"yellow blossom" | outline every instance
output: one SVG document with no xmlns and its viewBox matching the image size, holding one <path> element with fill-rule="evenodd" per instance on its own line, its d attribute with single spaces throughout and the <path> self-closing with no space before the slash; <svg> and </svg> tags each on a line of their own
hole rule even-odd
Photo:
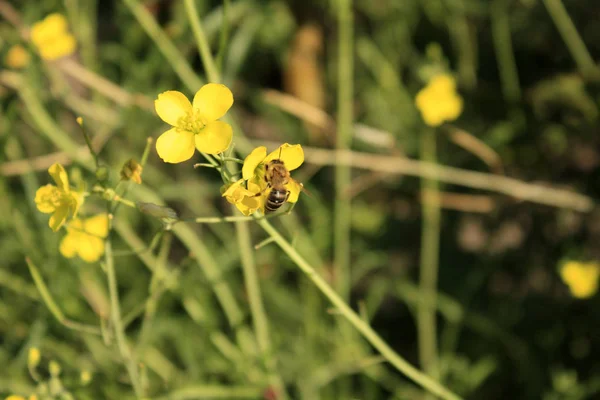
<svg viewBox="0 0 600 400">
<path fill-rule="evenodd" d="M 597 262 L 591 262 L 567 261 L 560 267 L 560 274 L 563 281 L 569 288 L 572 295 L 577 298 L 583 299 L 591 297 L 598 291 L 598 279 L 600 276 L 600 264 Z"/>
<path fill-rule="evenodd" d="M 267 151 L 266 147 L 262 146 L 255 149 L 245 158 L 242 170 L 242 179 L 231 185 L 223 194 L 229 202 L 235 204 L 238 209 L 246 215 L 250 215 L 258 209 L 264 213 L 264 205 L 269 192 L 265 178 L 265 166 L 271 161 L 277 159 L 281 160 L 288 171 L 292 171 L 298 168 L 304 161 L 304 154 L 301 145 L 292 145 L 285 143 L 274 151 L 267 155 Z M 291 178 L 284 186 L 290 192 L 286 202 L 293 203 L 297 202 L 302 186 Z"/>
<path fill-rule="evenodd" d="M 157 154 L 167 163 L 179 163 L 190 159 L 194 153 L 194 149 L 207 154 L 219 154 L 228 148 L 231 142 L 233 133 L 232 128 L 229 124 L 217 120 L 225 115 L 233 103 L 233 96 L 230 90 L 225 85 L 210 83 L 201 87 L 195 95 L 192 104 L 183 93 L 176 91 L 168 91 L 160 94 L 155 102 L 155 108 L 158 115 L 162 120 L 173 127 L 161 135 L 156 142 Z"/>
<path fill-rule="evenodd" d="M 17 395 L 11 395 L 7 397 L 6 396 L 5 400 L 26 400 L 25 397 Z"/>
<path fill-rule="evenodd" d="M 72 191 L 70 187 L 67 173 L 62 165 L 55 163 L 47 170 L 57 185 L 48 184 L 39 188 L 36 193 L 35 202 L 38 209 L 41 213 L 54 214 L 50 217 L 49 224 L 50 228 L 54 231 L 58 231 L 69 217 L 75 218 L 79 208 L 83 202 L 83 195 L 75 191 Z"/>
<path fill-rule="evenodd" d="M 451 121 L 457 119 L 462 112 L 463 106 L 463 99 L 457 94 L 455 81 L 452 76 L 445 74 L 440 74 L 433 77 L 425 88 L 418 92 L 415 102 L 417 107 L 420 111 L 423 119 L 426 124 L 433 127 L 439 126 L 445 121 Z"/>
<path fill-rule="evenodd" d="M 67 227 L 67 234 L 61 241 L 59 250 L 64 257 L 71 258 L 77 256 L 89 263 L 98 261 L 104 252 L 104 239 L 108 234 L 108 216 L 105 214 L 101 214 L 85 219 L 74 219 Z"/>
<path fill-rule="evenodd" d="M 42 58 L 51 61 L 72 54 L 76 48 L 76 42 L 75 38 L 68 30 L 68 25 L 66 19 L 62 14 L 54 13 L 47 16 L 45 19 L 34 24 L 31 29 L 31 40 L 37 48 Z"/>
<path fill-rule="evenodd" d="M 264 208 L 264 200 L 262 196 L 257 196 L 257 193 L 261 191 L 259 187 L 255 187 L 256 191 L 248 190 L 245 186 L 245 181 L 241 179 L 230 185 L 221 196 L 226 198 L 229 203 L 233 204 L 246 216 L 250 215 L 256 211 L 257 209 Z"/>
<path fill-rule="evenodd" d="M 5 60 L 6 65 L 11 68 L 16 69 L 21 69 L 27 66 L 30 60 L 30 55 L 24 47 L 20 45 L 13 45 L 8 51 Z"/>
</svg>

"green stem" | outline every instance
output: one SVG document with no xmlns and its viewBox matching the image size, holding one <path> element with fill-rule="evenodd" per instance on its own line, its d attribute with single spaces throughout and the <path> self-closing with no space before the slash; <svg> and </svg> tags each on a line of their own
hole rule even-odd
<svg viewBox="0 0 600 400">
<path fill-rule="evenodd" d="M 93 148 L 92 144 L 91 139 L 87 130 L 84 126 L 84 122 L 82 118 L 78 116 L 77 121 L 77 122 L 80 127 L 86 143 L 94 161 L 96 169 L 100 168 L 99 167 L 99 161 L 98 156 L 94 149 Z"/>
<path fill-rule="evenodd" d="M 543 0 L 544 3 L 554 23 L 559 31 L 578 67 L 583 75 L 589 78 L 593 78 L 598 79 L 600 74 L 593 60 L 575 26 L 564 6 L 561 0 Z"/>
<path fill-rule="evenodd" d="M 100 329 L 97 327 L 76 322 L 69 319 L 65 316 L 60 308 L 53 298 L 44 282 L 42 277 L 34 263 L 26 256 L 26 262 L 35 284 L 41 296 L 43 301 L 49 310 L 59 323 L 70 329 L 84 333 L 90 334 L 101 335 Z"/>
<path fill-rule="evenodd" d="M 276 388 L 279 393 L 277 398 L 286 399 L 288 398 L 283 381 L 277 372 L 277 364 L 272 352 L 268 320 L 265 312 L 260 290 L 260 286 L 258 277 L 256 264 L 251 243 L 251 238 L 248 223 L 238 221 L 236 224 L 237 237 L 245 284 L 257 342 L 261 354 L 264 359 L 269 376 L 270 384 Z"/>
<path fill-rule="evenodd" d="M 491 6 L 491 25 L 495 51 L 498 64 L 503 92 L 506 102 L 515 103 L 519 101 L 521 97 L 521 91 L 519 81 L 518 70 L 514 56 L 510 27 L 510 23 L 508 11 L 508 4 L 506 0 L 494 0 Z"/>
<path fill-rule="evenodd" d="M 353 29 L 352 4 L 351 0 L 340 0 L 338 4 L 338 33 L 339 37 L 338 60 L 338 127 L 336 139 L 336 147 L 338 154 L 350 148 L 352 134 L 353 116 L 352 108 L 353 104 Z M 334 258 L 336 270 L 336 288 L 345 300 L 349 298 L 351 288 L 350 263 L 350 225 L 351 199 L 347 194 L 347 190 L 351 182 L 351 169 L 342 163 L 337 163 L 335 169 L 335 188 L 336 196 L 334 220 L 334 239 L 335 247 Z"/>
<path fill-rule="evenodd" d="M 130 348 L 127 343 L 121 316 L 121 313 L 116 276 L 110 236 L 111 231 L 112 219 L 109 215 L 109 234 L 105 242 L 105 267 L 108 280 L 110 304 L 110 317 L 113 327 L 119 351 L 125 365 L 137 398 L 139 399 L 143 398 L 142 388 L 140 384 L 138 370 Z"/>
<path fill-rule="evenodd" d="M 219 48 L 216 59 L 216 65 L 219 71 L 223 71 L 223 62 L 225 54 L 225 49 L 226 49 L 229 31 L 228 15 L 230 4 L 230 0 L 223 0 L 222 25 L 220 33 Z"/>
<path fill-rule="evenodd" d="M 142 3 L 137 0 L 123 0 L 125 4 L 129 9 L 149 36 L 151 37 L 165 57 L 166 61 L 170 64 L 175 72 L 190 91 L 195 92 L 201 87 L 203 82 L 195 73 L 186 60 L 160 27 L 153 16 L 144 7 Z"/>
<path fill-rule="evenodd" d="M 430 305 L 436 303 L 438 275 L 440 223 L 441 215 L 439 187 L 439 182 L 435 179 L 421 179 L 422 195 L 422 211 L 423 215 L 420 256 L 421 261 L 420 268 L 420 290 L 423 298 L 418 307 L 417 320 L 419 352 L 419 358 L 423 370 L 435 379 L 439 379 L 439 369 L 437 343 L 437 329 L 435 308 Z M 421 161 L 436 163 L 436 131 L 428 127 L 422 136 L 421 149 Z"/>
<path fill-rule="evenodd" d="M 193 31 L 200 55 L 202 61 L 209 81 L 214 82 L 220 82 L 220 74 L 210 50 L 209 43 L 202 26 L 202 22 L 199 16 L 194 0 L 185 0 L 184 2 L 188 17 Z"/>
<path fill-rule="evenodd" d="M 294 248 L 290 243 L 286 241 L 276 229 L 267 220 L 261 220 L 257 222 L 274 240 L 278 245 L 327 298 L 338 309 L 339 315 L 346 319 L 353 327 L 357 329 L 370 344 L 379 351 L 380 354 L 397 369 L 422 387 L 444 399 L 455 400 L 460 400 L 459 396 L 455 394 L 427 375 L 420 371 L 395 352 L 359 315 L 350 308 L 347 304 L 327 283 L 322 277 L 317 274 L 315 270 Z"/>
</svg>

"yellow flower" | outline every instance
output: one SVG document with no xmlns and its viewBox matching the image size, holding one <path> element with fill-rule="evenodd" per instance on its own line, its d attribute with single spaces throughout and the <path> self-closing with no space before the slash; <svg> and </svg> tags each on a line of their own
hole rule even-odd
<svg viewBox="0 0 600 400">
<path fill-rule="evenodd" d="M 425 88 L 418 92 L 415 103 L 420 112 L 425 123 L 430 126 L 435 127 L 440 125 L 445 121 L 452 121 L 459 117 L 463 108 L 463 100 L 456 92 L 456 83 L 452 76 L 445 74 L 440 74 L 433 77 Z"/>
<path fill-rule="evenodd" d="M 265 165 L 271 161 L 277 159 L 281 160 L 288 171 L 292 171 L 298 168 L 304 161 L 304 154 L 301 145 L 292 145 L 285 143 L 274 151 L 267 155 L 267 151 L 266 147 L 262 146 L 255 149 L 245 158 L 242 170 L 242 179 L 229 186 L 223 195 L 230 203 L 235 204 L 238 209 L 246 215 L 250 215 L 257 210 L 261 210 L 264 214 L 264 205 L 269 192 L 267 189 L 267 183 L 265 179 Z M 297 182 L 291 179 L 284 185 L 289 193 L 287 202 L 292 203 L 297 202 L 302 186 Z"/>
<path fill-rule="evenodd" d="M 583 299 L 591 297 L 598 291 L 598 279 L 600 275 L 600 264 L 597 262 L 591 262 L 567 261 L 561 266 L 560 273 L 562 279 L 569 288 L 572 295 L 577 298 Z"/>
<path fill-rule="evenodd" d="M 39 211 L 43 213 L 54 214 L 50 217 L 49 224 L 50 228 L 54 231 L 58 231 L 69 217 L 75 218 L 79 208 L 83 202 L 83 198 L 82 194 L 71 190 L 69 184 L 68 176 L 63 166 L 55 162 L 48 170 L 48 171 L 57 185 L 48 184 L 39 188 L 36 193 L 35 200 L 36 205 Z"/>
<path fill-rule="evenodd" d="M 210 154 L 219 154 L 228 148 L 231 142 L 233 133 L 232 128 L 229 124 L 217 120 L 226 114 L 233 103 L 233 96 L 231 92 L 225 85 L 210 83 L 201 87 L 195 95 L 192 104 L 183 93 L 176 91 L 168 91 L 160 94 L 155 102 L 155 109 L 161 119 L 174 127 L 165 132 L 157 139 L 156 146 L 157 152 L 163 161 L 170 163 L 178 163 L 188 160 L 193 156 L 195 147 L 198 151 Z"/>
<path fill-rule="evenodd" d="M 13 45 L 9 50 L 6 55 L 5 62 L 8 67 L 15 69 L 21 69 L 27 66 L 30 60 L 30 55 L 24 47 L 20 45 Z"/>
<path fill-rule="evenodd" d="M 6 396 L 5 400 L 26 400 L 25 397 L 16 395 L 11 395 L 7 397 Z"/>
<path fill-rule="evenodd" d="M 74 37 L 68 30 L 68 25 L 66 19 L 62 14 L 54 13 L 49 15 L 43 20 L 36 23 L 32 26 L 31 33 L 31 40 L 37 48 L 42 58 L 51 61 L 72 54 L 76 48 L 76 41 Z"/>
<path fill-rule="evenodd" d="M 72 258 L 77 255 L 86 262 L 90 263 L 98 261 L 104 252 L 104 239 L 108 234 L 108 217 L 105 213 L 85 219 L 74 219 L 67 227 L 67 235 L 62 239 L 59 249 L 62 255 L 68 258 Z"/>
<path fill-rule="evenodd" d="M 264 208 L 264 198 L 261 196 L 257 196 L 257 193 L 260 192 L 260 187 L 250 185 L 256 190 L 254 191 L 249 190 L 245 187 L 245 183 L 244 179 L 241 179 L 230 185 L 221 196 L 226 198 L 229 203 L 233 204 L 246 216 L 253 214 L 258 209 Z"/>
</svg>

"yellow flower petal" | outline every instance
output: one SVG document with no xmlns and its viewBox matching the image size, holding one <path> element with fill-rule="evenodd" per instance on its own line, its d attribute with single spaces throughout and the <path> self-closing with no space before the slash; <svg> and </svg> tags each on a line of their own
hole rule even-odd
<svg viewBox="0 0 600 400">
<path fill-rule="evenodd" d="M 67 31 L 67 20 L 62 14 L 54 13 L 49 15 L 43 20 L 33 24 L 30 35 L 32 42 L 38 47 L 42 46 L 46 42 L 55 38 L 63 34 Z"/>
<path fill-rule="evenodd" d="M 61 164 L 56 163 L 49 167 L 48 171 L 51 176 L 60 190 L 67 192 L 70 190 L 68 176 L 66 171 Z"/>
<path fill-rule="evenodd" d="M 66 204 L 61 204 L 55 211 L 49 220 L 49 227 L 55 232 L 59 230 L 65 222 L 68 217 L 69 213 L 69 206 Z"/>
<path fill-rule="evenodd" d="M 77 252 L 80 258 L 89 263 L 97 262 L 104 253 L 104 242 L 102 239 L 89 235 L 85 235 L 82 239 L 79 244 Z"/>
<path fill-rule="evenodd" d="M 293 180 L 289 181 L 285 186 L 288 191 L 289 191 L 289 195 L 287 199 L 287 202 L 292 203 L 296 203 L 299 197 L 302 187 L 299 183 Z"/>
<path fill-rule="evenodd" d="M 223 193 L 222 196 L 226 198 L 229 203 L 235 204 L 242 201 L 245 196 L 254 195 L 243 186 L 245 181 L 241 179 L 230 185 Z"/>
<path fill-rule="evenodd" d="M 194 133 L 173 128 L 161 134 L 156 143 L 156 149 L 159 156 L 164 162 L 173 163 L 178 163 L 189 160 L 194 155 Z"/>
<path fill-rule="evenodd" d="M 255 170 L 259 165 L 265 159 L 267 154 L 267 150 L 265 146 L 261 146 L 256 148 L 245 158 L 242 169 L 242 175 L 243 179 L 247 180 L 252 178 L 255 174 Z"/>
<path fill-rule="evenodd" d="M 39 211 L 43 213 L 52 213 L 56 210 L 60 197 L 60 193 L 59 189 L 55 186 L 51 184 L 46 185 L 41 187 L 36 191 L 35 200 L 36 205 Z"/>
<path fill-rule="evenodd" d="M 107 214 L 100 214 L 89 218 L 83 221 L 84 227 L 84 231 L 94 237 L 102 238 L 106 238 L 108 234 L 108 218 Z"/>
<path fill-rule="evenodd" d="M 195 144 L 197 149 L 201 152 L 209 154 L 217 154 L 221 153 L 227 149 L 231 143 L 233 135 L 232 127 L 227 123 L 220 121 L 214 121 L 208 123 L 200 132 L 195 135 Z"/>
<path fill-rule="evenodd" d="M 285 167 L 290 171 L 297 169 L 304 161 L 304 154 L 301 145 L 292 145 L 285 143 L 276 150 L 272 152 L 264 159 L 263 163 L 266 164 L 272 160 L 279 159 L 284 162 Z"/>
<path fill-rule="evenodd" d="M 598 279 L 600 276 L 600 265 L 594 262 L 590 263 L 586 263 L 575 261 L 569 261 L 564 263 L 560 270 L 561 277 L 568 287 L 571 293 L 574 297 L 582 299 L 591 297 L 598 291 Z"/>
<path fill-rule="evenodd" d="M 15 395 L 11 395 L 7 397 L 6 396 L 5 400 L 27 400 L 22 396 Z"/>
<path fill-rule="evenodd" d="M 42 58 L 50 61 L 54 60 L 70 55 L 74 53 L 76 49 L 76 41 L 74 37 L 70 34 L 65 34 L 55 39 L 51 42 L 47 42 L 39 46 L 39 51 Z"/>
<path fill-rule="evenodd" d="M 176 91 L 166 91 L 166 92 L 159 94 L 157 99 L 155 101 L 155 109 L 159 117 L 165 122 L 173 126 L 177 126 L 179 120 L 191 112 L 192 106 L 186 96 L 180 92 Z"/>
<path fill-rule="evenodd" d="M 220 84 L 210 83 L 201 87 L 195 95 L 193 101 L 193 107 L 198 113 L 204 124 L 220 119 L 229 109 L 233 103 L 233 96 L 230 90 L 227 86 Z"/>
<path fill-rule="evenodd" d="M 73 258 L 77 254 L 77 250 L 79 245 L 78 235 L 74 232 L 70 232 L 63 237 L 60 243 L 59 250 L 62 255 L 67 258 Z"/>
</svg>

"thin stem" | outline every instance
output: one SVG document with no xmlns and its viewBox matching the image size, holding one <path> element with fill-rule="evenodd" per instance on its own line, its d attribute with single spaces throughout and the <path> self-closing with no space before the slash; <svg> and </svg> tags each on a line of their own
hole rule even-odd
<svg viewBox="0 0 600 400">
<path fill-rule="evenodd" d="M 99 167 L 99 161 L 98 156 L 93 147 L 91 139 L 87 130 L 84 126 L 84 122 L 82 118 L 78 116 L 77 121 L 77 122 L 80 127 L 86 143 L 94 161 L 97 170 Z"/>
<path fill-rule="evenodd" d="M 228 15 L 230 4 L 230 0 L 223 0 L 222 21 L 222 25 L 220 33 L 219 48 L 216 59 L 216 65 L 219 71 L 223 71 L 223 64 L 228 37 L 229 31 L 229 22 L 227 17 Z"/>
<path fill-rule="evenodd" d="M 423 370 L 435 379 L 439 379 L 439 368 L 437 342 L 437 329 L 435 308 L 430 305 L 437 302 L 437 291 L 439 251 L 440 222 L 441 216 L 439 182 L 435 179 L 421 179 L 422 195 L 422 229 L 420 255 L 420 289 L 422 298 L 417 310 L 417 319 L 419 354 L 420 363 Z M 428 127 L 422 136 L 421 150 L 422 161 L 436 163 L 436 131 Z"/>
<path fill-rule="evenodd" d="M 543 0 L 544 3 L 554 23 L 559 31 L 578 67 L 583 75 L 589 78 L 599 79 L 600 73 L 593 60 L 575 26 L 561 0 Z"/>
<path fill-rule="evenodd" d="M 352 133 L 353 118 L 352 114 L 353 92 L 353 27 L 352 4 L 351 0 L 340 0 L 338 4 L 338 33 L 339 37 L 338 58 L 338 127 L 336 139 L 336 149 L 342 151 L 350 149 Z M 351 286 L 350 267 L 350 226 L 351 198 L 346 194 L 351 181 L 351 171 L 348 166 L 338 163 L 335 168 L 335 188 L 336 196 L 334 220 L 334 239 L 335 247 L 334 258 L 336 270 L 336 288 L 345 300 L 349 298 Z"/>
<path fill-rule="evenodd" d="M 394 351 L 359 315 L 350 308 L 347 304 L 327 283 L 315 270 L 271 224 L 265 220 L 261 220 L 257 222 L 274 240 L 278 245 L 339 311 L 339 315 L 346 319 L 353 327 L 357 329 L 370 344 L 379 351 L 382 356 L 399 371 L 432 393 L 444 399 L 455 400 L 460 400 L 459 396 L 453 393 L 435 380 L 417 369 Z"/>
<path fill-rule="evenodd" d="M 187 13 L 198 48 L 200 55 L 202 61 L 209 81 L 214 82 L 221 82 L 220 74 L 211 52 L 208 40 L 204 32 L 201 19 L 199 16 L 194 0 L 185 0 L 184 2 Z"/>
<path fill-rule="evenodd" d="M 84 333 L 97 335 L 101 335 L 101 330 L 97 327 L 76 322 L 66 318 L 62 311 L 51 295 L 39 271 L 33 262 L 26 256 L 26 261 L 31 275 L 43 301 L 51 313 L 59 323 L 70 329 Z"/>
<path fill-rule="evenodd" d="M 105 241 L 105 268 L 108 280 L 110 304 L 110 318 L 113 326 L 118 348 L 128 373 L 137 398 L 140 399 L 143 397 L 142 389 L 140 384 L 138 371 L 135 360 L 127 343 L 122 321 L 117 282 L 112 251 L 111 237 L 112 214 L 109 217 L 109 234 Z"/>
<path fill-rule="evenodd" d="M 150 13 L 138 0 L 123 0 L 125 4 L 130 10 L 147 34 L 151 37 L 165 57 L 166 61 L 170 64 L 175 72 L 190 91 L 194 92 L 200 88 L 203 82 L 194 72 L 187 61 L 181 54 L 177 48 L 167 36 Z"/>
<path fill-rule="evenodd" d="M 508 10 L 508 2 L 505 0 L 494 0 L 490 9 L 491 15 L 491 25 L 496 56 L 505 100 L 511 103 L 519 101 L 521 97 L 521 91 L 519 81 L 518 70 L 513 51 Z"/>
<path fill-rule="evenodd" d="M 247 222 L 241 222 L 236 222 L 238 244 L 240 251 L 240 256 L 246 289 L 256 338 L 260 352 L 265 361 L 266 368 L 269 374 L 269 378 L 270 384 L 274 386 L 279 393 L 276 397 L 283 399 L 288 398 L 283 381 L 277 372 L 277 364 L 271 348 L 271 342 L 269 332 L 269 323 L 265 312 L 260 290 L 260 286 L 252 247 L 249 227 Z"/>
</svg>

